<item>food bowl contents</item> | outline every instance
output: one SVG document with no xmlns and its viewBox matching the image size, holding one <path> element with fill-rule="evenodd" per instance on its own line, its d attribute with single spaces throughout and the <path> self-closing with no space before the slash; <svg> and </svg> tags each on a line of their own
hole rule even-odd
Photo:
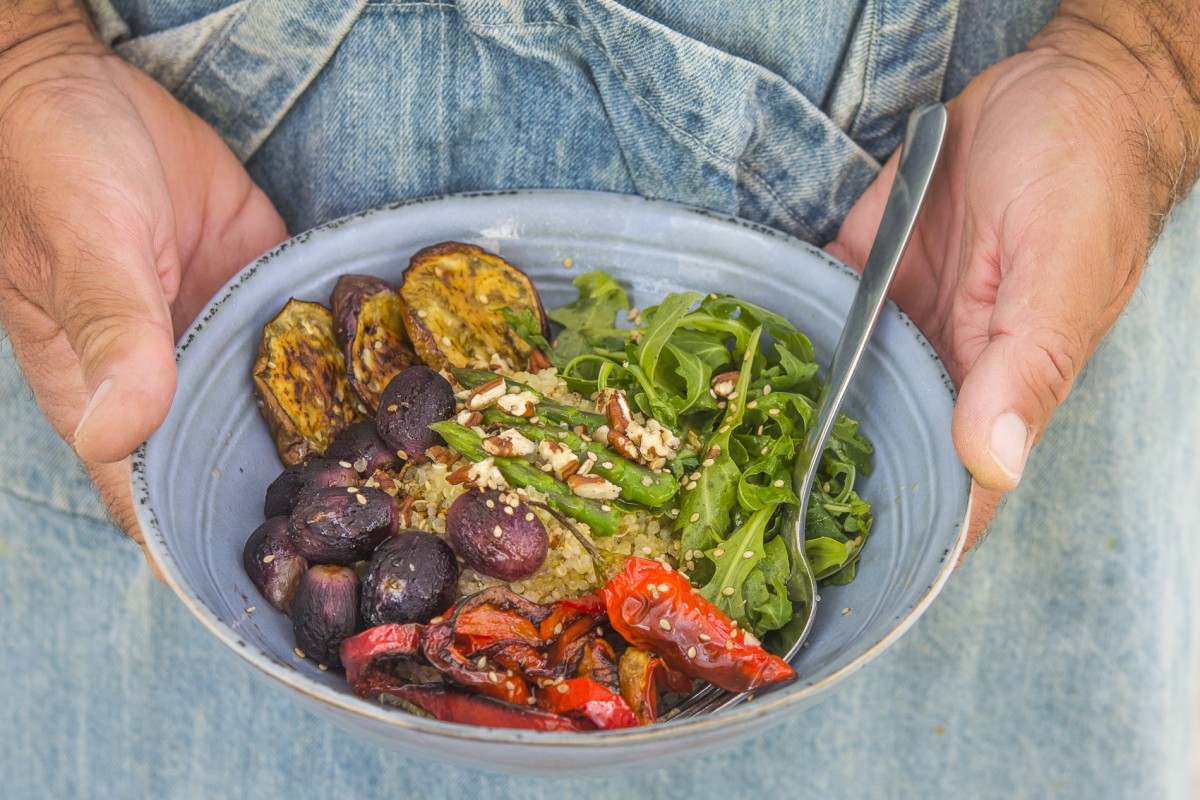
<svg viewBox="0 0 1200 800">
<path fill-rule="evenodd" d="M 790 478 L 820 384 L 810 341 L 779 315 L 730 296 L 680 291 L 639 312 L 611 276 L 593 271 L 577 278 L 578 299 L 547 314 L 531 281 L 519 269 L 475 246 L 443 242 L 414 255 L 398 287 L 362 276 L 343 276 L 324 315 L 316 303 L 293 300 L 265 329 L 254 381 L 264 413 L 286 468 L 267 490 L 267 522 L 250 536 L 243 559 L 248 575 L 275 608 L 292 615 L 299 650 L 325 668 L 343 667 L 352 692 L 452 722 L 543 730 L 613 729 L 655 723 L 702 681 L 739 693 L 795 678 L 792 667 L 769 651 L 773 636 L 802 610 L 786 588 L 792 566 L 780 535 L 783 508 L 799 505 Z M 870 532 L 871 508 L 855 491 L 855 478 L 869 470 L 871 447 L 851 418 L 841 415 L 823 459 L 806 520 L 805 550 L 819 579 L 840 584 L 854 579 L 857 559 Z"/>
</svg>

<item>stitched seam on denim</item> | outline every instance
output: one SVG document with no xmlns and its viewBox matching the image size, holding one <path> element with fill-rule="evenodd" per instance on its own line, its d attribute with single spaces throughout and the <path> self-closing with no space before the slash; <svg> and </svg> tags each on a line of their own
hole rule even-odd
<svg viewBox="0 0 1200 800">
<path fill-rule="evenodd" d="M 215 32 L 195 59 L 192 66 L 177 86 L 174 93 L 176 97 L 182 97 L 191 90 L 197 75 L 202 69 L 206 69 L 212 59 L 219 57 L 228 46 L 231 40 L 230 33 L 235 24 L 239 24 L 248 12 L 249 2 L 237 12 L 231 15 L 221 27 L 219 31 Z"/>
<path fill-rule="evenodd" d="M 737 166 L 745 171 L 748 177 L 761 186 L 791 220 L 799 226 L 805 229 L 811 229 L 810 224 L 792 210 L 789 204 L 784 201 L 772 183 L 752 167 L 745 159 L 737 159 Z"/>
<path fill-rule="evenodd" d="M 8 487 L 0 487 L 0 493 L 19 501 L 77 519 L 101 523 L 115 528 L 113 520 L 106 515 L 95 515 L 73 510 L 54 503 L 46 503 L 44 499 L 23 493 Z"/>
<path fill-rule="evenodd" d="M 677 126 L 649 101 L 636 92 L 629 88 L 629 77 L 618 65 L 609 50 L 600 41 L 594 41 L 595 46 L 599 48 L 609 60 L 611 66 L 631 98 L 642 106 L 672 134 L 678 134 L 713 158 L 730 165 L 736 165 L 737 156 L 729 156 L 715 152 L 709 145 L 689 132 Z M 469 26 L 483 28 L 523 28 L 538 27 L 557 28 L 572 32 L 585 42 L 590 42 L 578 27 L 556 22 L 506 23 L 489 23 L 466 21 Z"/>
<path fill-rule="evenodd" d="M 861 99 L 853 120 L 849 128 L 848 134 L 853 138 L 859 133 L 859 129 L 863 119 L 871 105 L 873 90 L 876 84 L 876 77 L 878 69 L 878 51 L 881 39 L 882 20 L 884 12 L 884 2 L 881 0 L 875 7 L 875 13 L 868 41 L 866 58 L 867 64 L 864 75 Z"/>
</svg>

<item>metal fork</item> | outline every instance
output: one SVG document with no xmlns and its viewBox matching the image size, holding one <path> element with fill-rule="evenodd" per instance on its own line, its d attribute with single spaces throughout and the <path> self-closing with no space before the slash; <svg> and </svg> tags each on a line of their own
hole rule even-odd
<svg viewBox="0 0 1200 800">
<path fill-rule="evenodd" d="M 807 430 L 793 474 L 793 486 L 801 502 L 798 511 L 789 505 L 782 529 L 792 568 L 787 584 L 789 597 L 800 610 L 780 633 L 788 662 L 796 656 L 812 625 L 817 600 L 815 575 L 804 553 L 804 525 L 812 486 L 824 447 L 882 309 L 921 208 L 943 142 L 948 116 L 944 104 L 930 103 L 917 108 L 910 115 L 896 173 L 876 235 L 831 363 L 828 380 L 824 385 L 816 405 L 815 424 Z M 731 707 L 747 699 L 748 693 L 732 693 L 707 685 L 683 702 L 671 719 L 685 719 Z"/>
</svg>

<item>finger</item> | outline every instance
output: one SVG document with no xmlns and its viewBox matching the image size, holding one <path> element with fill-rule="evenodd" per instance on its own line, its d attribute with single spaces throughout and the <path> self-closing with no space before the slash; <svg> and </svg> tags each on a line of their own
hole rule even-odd
<svg viewBox="0 0 1200 800">
<path fill-rule="evenodd" d="M 62 324 L 63 332 L 78 360 L 81 377 L 88 399 L 75 428 L 73 445 L 84 461 L 111 462 L 122 460 L 160 424 L 167 413 L 175 388 L 174 347 L 170 315 L 158 276 L 157 260 L 146 243 L 112 245 L 106 252 L 75 251 L 60 254 L 52 270 L 49 314 Z"/>
<path fill-rule="evenodd" d="M 1118 233 L 1098 231 L 1088 217 L 1097 211 L 1081 207 L 1070 208 L 1050 198 L 1006 218 L 993 247 L 982 235 L 966 268 L 999 276 L 988 288 L 985 281 L 963 280 L 957 307 L 987 306 L 993 299 L 980 294 L 994 291 L 994 304 L 985 331 L 959 330 L 962 380 L 953 421 L 954 439 L 961 459 L 983 488 L 1007 492 L 1020 482 L 1030 451 L 1058 407 L 1065 401 L 1078 374 L 1132 292 L 1138 268 L 1128 257 L 1121 263 Z"/>
</svg>

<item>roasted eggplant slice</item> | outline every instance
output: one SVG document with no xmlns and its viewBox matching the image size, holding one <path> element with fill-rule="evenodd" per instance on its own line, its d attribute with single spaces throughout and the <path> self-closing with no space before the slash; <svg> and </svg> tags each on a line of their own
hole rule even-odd
<svg viewBox="0 0 1200 800">
<path fill-rule="evenodd" d="M 253 374 L 253 381 L 260 410 L 269 426 L 281 460 L 290 466 L 322 453 L 340 430 L 366 416 L 348 383 L 342 355 L 335 341 L 331 311 L 319 304 L 291 299 L 275 319 L 265 325 Z"/>
<path fill-rule="evenodd" d="M 381 393 L 392 377 L 412 364 L 416 358 L 403 323 L 403 305 L 400 295 L 393 285 L 375 276 L 348 274 L 339 279 L 330 298 L 336 339 L 341 349 L 350 385 L 372 415 L 377 410 Z"/>
<path fill-rule="evenodd" d="M 545 335 L 549 336 L 548 321 L 533 283 L 525 274 L 500 258 L 474 245 L 447 242 L 422 249 L 413 256 L 404 274 L 400 289 L 405 308 L 405 327 L 417 355 L 433 369 L 462 368 L 478 362 L 488 363 L 494 353 L 516 366 L 525 366 L 532 348 L 506 324 L 501 308 L 507 307 L 518 314 L 528 310 L 540 321 Z"/>
</svg>

